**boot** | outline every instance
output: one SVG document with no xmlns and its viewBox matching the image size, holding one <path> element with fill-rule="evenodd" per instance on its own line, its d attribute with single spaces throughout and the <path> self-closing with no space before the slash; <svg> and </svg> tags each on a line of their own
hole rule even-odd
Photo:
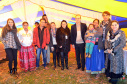
<svg viewBox="0 0 127 84">
<path fill-rule="evenodd" d="M 61 67 L 59 63 L 58 62 L 58 67 Z"/>
<path fill-rule="evenodd" d="M 13 73 L 16 74 L 17 74 L 17 68 L 13 68 Z"/>
<path fill-rule="evenodd" d="M 9 73 L 10 73 L 11 76 L 13 74 L 13 70 L 11 68 Z"/>
<path fill-rule="evenodd" d="M 68 63 L 66 63 L 66 69 L 70 69 L 68 67 Z"/>
<path fill-rule="evenodd" d="M 66 70 L 67 68 L 69 70 L 68 66 L 66 66 Z"/>
<path fill-rule="evenodd" d="M 61 70 L 64 70 L 64 67 L 61 67 Z"/>
</svg>

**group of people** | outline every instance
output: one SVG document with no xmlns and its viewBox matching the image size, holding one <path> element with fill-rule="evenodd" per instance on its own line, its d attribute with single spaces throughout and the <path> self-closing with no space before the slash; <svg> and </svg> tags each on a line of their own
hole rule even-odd
<svg viewBox="0 0 127 84">
<path fill-rule="evenodd" d="M 107 10 L 102 13 L 102 16 L 104 20 L 100 23 L 101 22 L 97 19 L 94 20 L 93 23 L 89 24 L 88 29 L 85 23 L 81 23 L 81 15 L 77 14 L 75 17 L 76 22 L 75 24 L 71 26 L 71 30 L 68 28 L 66 20 L 62 20 L 60 28 L 56 28 L 56 26 L 55 22 L 53 22 L 49 23 L 46 14 L 44 14 L 40 20 L 40 23 L 36 22 L 35 25 L 36 26 L 33 31 L 27 29 L 29 25 L 27 21 L 22 23 L 23 29 L 17 33 L 17 29 L 16 27 L 13 19 L 8 19 L 7 22 L 6 26 L 3 27 L 2 32 L 2 36 L 1 34 L 3 45 L 4 43 L 6 53 L 9 59 L 9 64 L 10 74 L 15 73 L 17 73 L 17 50 L 19 50 L 19 60 L 20 68 L 26 72 L 29 70 L 31 71 L 36 69 L 39 67 L 40 57 L 42 51 L 43 65 L 45 69 L 48 69 L 47 64 L 51 63 L 50 62 L 50 52 L 54 53 L 53 54 L 53 59 L 54 69 L 53 67 L 54 71 L 56 67 L 56 57 L 58 62 L 58 66 L 61 67 L 61 70 L 64 70 L 64 60 L 65 58 L 66 69 L 69 69 L 68 64 L 68 53 L 70 50 L 70 44 L 72 44 L 72 47 L 75 48 L 76 56 L 77 66 L 76 70 L 81 69 L 83 72 L 85 67 L 86 67 L 86 71 L 87 73 L 96 74 L 96 78 L 100 78 L 100 73 L 104 73 L 104 71 L 107 78 L 108 78 L 110 82 L 115 83 L 117 82 L 120 77 L 122 77 L 124 71 L 123 64 L 123 49 L 125 46 L 126 42 L 125 33 L 121 30 L 120 30 L 118 21 L 114 20 L 112 22 L 110 18 L 110 14 Z M 14 68 L 12 68 L 12 63 L 14 59 Z M 59 59 L 60 57 L 61 59 L 61 64 L 60 66 Z"/>
</svg>

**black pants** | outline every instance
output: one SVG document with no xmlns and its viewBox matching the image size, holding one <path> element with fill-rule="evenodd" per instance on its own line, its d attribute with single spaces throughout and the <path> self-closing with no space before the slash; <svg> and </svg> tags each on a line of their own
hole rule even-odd
<svg viewBox="0 0 127 84">
<path fill-rule="evenodd" d="M 53 45 L 54 49 L 53 54 L 53 59 L 54 67 L 56 67 L 56 55 L 57 57 L 57 61 L 59 66 L 59 52 L 57 50 L 57 46 L 55 45 Z"/>
<path fill-rule="evenodd" d="M 17 49 L 8 48 L 6 49 L 5 49 L 7 56 L 9 60 L 9 69 L 12 69 L 12 63 L 14 59 L 14 68 L 17 68 Z"/>
<path fill-rule="evenodd" d="M 64 69 L 64 57 L 65 59 L 66 67 L 68 67 L 68 52 L 60 52 L 61 56 L 61 64 Z"/>
<path fill-rule="evenodd" d="M 84 42 L 83 44 L 77 44 L 75 45 L 76 55 L 77 67 L 80 68 L 81 68 L 81 64 L 82 63 L 82 67 L 84 70 L 85 64 L 85 56 L 84 58 L 85 50 L 84 44 L 85 46 Z M 80 64 L 80 55 L 81 53 L 81 62 Z"/>
</svg>

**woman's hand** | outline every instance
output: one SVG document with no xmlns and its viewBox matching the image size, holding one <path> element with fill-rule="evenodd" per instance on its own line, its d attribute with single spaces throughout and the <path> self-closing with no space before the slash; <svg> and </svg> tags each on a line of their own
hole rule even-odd
<svg viewBox="0 0 127 84">
<path fill-rule="evenodd" d="M 94 36 L 94 34 L 93 33 L 89 33 L 89 36 Z"/>
<path fill-rule="evenodd" d="M 96 39 L 96 42 L 98 42 L 98 39 Z"/>
<path fill-rule="evenodd" d="M 35 49 L 37 50 L 38 48 L 36 45 Z"/>
<path fill-rule="evenodd" d="M 62 48 L 62 46 L 59 47 Z"/>
<path fill-rule="evenodd" d="M 109 54 L 113 51 L 109 49 L 107 50 Z"/>
<path fill-rule="evenodd" d="M 48 48 L 48 46 L 46 46 L 45 49 L 46 51 Z"/>
<path fill-rule="evenodd" d="M 72 47 L 75 48 L 74 44 L 73 43 Z"/>
<path fill-rule="evenodd" d="M 54 51 L 54 47 L 51 47 L 52 53 Z"/>
<path fill-rule="evenodd" d="M 93 36 L 95 35 L 93 33 L 89 33 L 84 37 L 88 37 Z"/>
</svg>

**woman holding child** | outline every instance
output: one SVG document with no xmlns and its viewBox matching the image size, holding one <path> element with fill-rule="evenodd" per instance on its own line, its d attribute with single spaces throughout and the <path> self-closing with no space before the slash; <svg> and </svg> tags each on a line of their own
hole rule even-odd
<svg viewBox="0 0 127 84">
<path fill-rule="evenodd" d="M 86 57 L 86 72 L 93 74 L 96 74 L 96 78 L 99 78 L 100 77 L 100 73 L 104 73 L 104 67 L 105 69 L 104 62 L 105 64 L 104 54 L 104 50 L 97 44 L 102 44 L 101 37 L 102 39 L 102 32 L 103 34 L 102 30 L 103 32 L 102 28 L 99 27 L 99 21 L 100 20 L 96 19 L 93 21 L 93 25 L 95 26 L 93 26 L 96 31 L 97 32 L 89 33 L 87 35 L 88 37 L 92 37 L 97 38 L 93 41 L 95 41 L 95 44 L 93 44 L 94 46 L 93 45 L 93 50 L 91 55 L 88 55 L 88 57 Z"/>
</svg>

